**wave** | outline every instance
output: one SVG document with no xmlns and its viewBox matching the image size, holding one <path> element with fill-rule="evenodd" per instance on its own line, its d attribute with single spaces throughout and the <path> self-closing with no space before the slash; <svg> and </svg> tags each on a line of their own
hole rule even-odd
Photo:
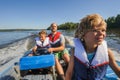
<svg viewBox="0 0 120 80">
<path fill-rule="evenodd" d="M 0 50 L 0 57 L 1 55 L 0 62 L 0 66 L 4 65 L 5 64 L 11 60 L 21 55 L 22 55 L 28 50 L 33 47 L 34 43 L 34 36 L 30 36 L 28 37 L 27 37 L 23 39 L 17 40 L 16 42 L 8 44 L 2 48 Z"/>
</svg>

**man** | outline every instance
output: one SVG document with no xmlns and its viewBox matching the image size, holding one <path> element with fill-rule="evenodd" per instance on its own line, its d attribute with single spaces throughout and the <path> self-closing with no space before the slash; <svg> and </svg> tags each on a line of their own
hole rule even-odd
<svg viewBox="0 0 120 80">
<path fill-rule="evenodd" d="M 60 76 L 62 80 L 65 80 L 64 73 L 63 69 L 59 61 L 60 57 L 61 57 L 66 61 L 64 62 L 68 63 L 70 59 L 68 52 L 65 48 L 65 41 L 64 37 L 61 33 L 57 31 L 57 24 L 56 23 L 52 23 L 50 27 L 51 28 L 51 32 L 48 36 L 50 40 L 51 48 L 48 49 L 49 52 L 53 52 L 55 55 L 55 61 L 56 65 L 55 63 L 56 69 L 57 71 L 59 76 Z"/>
</svg>

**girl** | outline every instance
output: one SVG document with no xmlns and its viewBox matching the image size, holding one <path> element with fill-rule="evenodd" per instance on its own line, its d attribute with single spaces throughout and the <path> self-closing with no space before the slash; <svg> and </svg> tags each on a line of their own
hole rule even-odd
<svg viewBox="0 0 120 80">
<path fill-rule="evenodd" d="M 117 64 L 114 57 L 112 52 L 111 50 L 107 48 L 107 44 L 105 40 L 104 40 L 106 36 L 106 30 L 107 26 L 105 21 L 103 19 L 99 14 L 92 14 L 83 18 L 80 23 L 75 33 L 75 39 L 73 40 L 74 42 L 74 48 L 72 50 L 72 54 L 68 69 L 66 73 L 66 79 L 64 80 L 102 80 L 104 78 L 107 68 L 108 64 L 113 69 L 118 76 L 119 78 L 120 76 L 120 68 Z"/>
</svg>

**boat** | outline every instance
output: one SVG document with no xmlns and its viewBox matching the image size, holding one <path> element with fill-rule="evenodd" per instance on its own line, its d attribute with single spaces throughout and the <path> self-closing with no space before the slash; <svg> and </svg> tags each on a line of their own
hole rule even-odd
<svg viewBox="0 0 120 80">
<path fill-rule="evenodd" d="M 1 67 L 0 70 L 0 80 L 60 80 L 57 77 L 57 76 L 54 66 L 55 66 L 54 55 L 52 54 L 43 55 L 39 56 L 33 56 L 31 57 L 27 56 L 30 52 L 31 54 L 31 50 L 27 50 L 29 51 L 25 52 L 25 55 L 23 56 L 16 57 L 16 58 L 10 61 L 6 64 Z M 110 67 L 108 67 L 105 77 L 105 79 L 103 80 L 119 80 L 119 78 L 117 76 Z M 43 71 L 43 73 L 40 73 L 39 69 L 40 70 L 42 69 L 46 70 L 47 68 L 47 72 Z M 73 43 L 68 40 L 66 41 L 70 44 L 71 44 Z M 69 45 L 65 45 L 67 46 L 66 49 L 67 47 L 70 51 L 70 47 Z M 118 60 L 117 62 L 120 67 L 120 63 Z M 65 63 L 63 62 L 62 61 L 61 59 L 61 62 L 62 63 Z M 30 63 L 31 64 L 26 64 L 26 63 Z"/>
</svg>

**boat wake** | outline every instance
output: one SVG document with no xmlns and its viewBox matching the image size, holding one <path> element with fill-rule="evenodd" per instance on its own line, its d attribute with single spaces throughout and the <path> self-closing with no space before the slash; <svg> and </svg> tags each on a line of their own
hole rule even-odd
<svg viewBox="0 0 120 80">
<path fill-rule="evenodd" d="M 33 40 L 34 37 L 29 37 L 21 40 L 8 45 L 5 47 L 0 49 L 0 57 L 1 55 L 0 62 L 0 66 L 1 66 L 7 63 L 13 59 L 24 54 L 24 53 L 34 45 L 34 40 L 33 42 L 34 38 Z"/>
</svg>

